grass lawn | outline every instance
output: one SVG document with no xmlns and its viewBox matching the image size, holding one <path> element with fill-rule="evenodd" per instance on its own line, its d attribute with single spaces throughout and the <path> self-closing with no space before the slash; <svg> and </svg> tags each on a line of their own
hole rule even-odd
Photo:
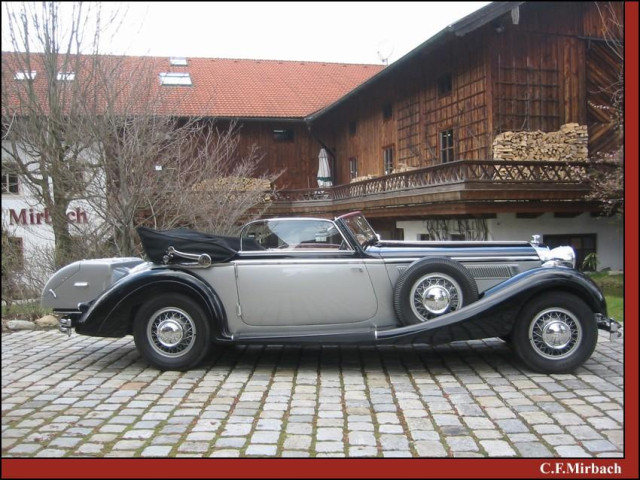
<svg viewBox="0 0 640 480">
<path fill-rule="evenodd" d="M 624 277 L 622 274 L 612 275 L 605 273 L 597 273 L 589 275 L 601 289 L 605 295 L 607 303 L 608 315 L 618 321 L 623 322 L 624 320 Z"/>
</svg>

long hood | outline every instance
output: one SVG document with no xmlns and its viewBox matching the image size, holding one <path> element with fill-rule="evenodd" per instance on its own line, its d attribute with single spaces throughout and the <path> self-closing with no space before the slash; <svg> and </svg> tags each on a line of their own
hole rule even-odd
<svg viewBox="0 0 640 480">
<path fill-rule="evenodd" d="M 462 242 L 435 242 L 383 241 L 366 249 L 368 254 L 385 258 L 416 258 L 428 256 L 439 256 L 451 258 L 455 260 L 470 259 L 485 260 L 509 257 L 515 260 L 540 260 L 539 256 L 535 248 L 527 242 Z"/>
</svg>

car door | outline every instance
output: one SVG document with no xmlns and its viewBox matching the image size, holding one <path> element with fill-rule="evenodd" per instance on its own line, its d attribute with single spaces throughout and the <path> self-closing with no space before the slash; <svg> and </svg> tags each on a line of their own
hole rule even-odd
<svg viewBox="0 0 640 480">
<path fill-rule="evenodd" d="M 378 308 L 376 296 L 367 269 L 363 262 L 331 221 L 319 219 L 279 219 L 255 222 L 242 232 L 243 248 L 235 262 L 240 316 L 244 323 L 254 326 L 282 326 L 344 324 L 363 322 L 375 316 Z"/>
</svg>

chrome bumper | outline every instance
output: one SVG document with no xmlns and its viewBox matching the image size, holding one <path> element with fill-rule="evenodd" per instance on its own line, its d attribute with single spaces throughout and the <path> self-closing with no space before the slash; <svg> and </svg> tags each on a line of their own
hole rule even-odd
<svg viewBox="0 0 640 480">
<path fill-rule="evenodd" d="M 609 318 L 602 314 L 596 314 L 596 318 L 598 329 L 604 330 L 610 332 L 610 341 L 622 337 L 621 324 L 612 318 Z"/>
</svg>

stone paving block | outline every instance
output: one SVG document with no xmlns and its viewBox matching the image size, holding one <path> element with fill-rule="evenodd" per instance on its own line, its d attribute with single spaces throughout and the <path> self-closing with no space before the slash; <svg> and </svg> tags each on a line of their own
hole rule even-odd
<svg viewBox="0 0 640 480">
<path fill-rule="evenodd" d="M 342 441 L 344 434 L 343 430 L 340 428 L 318 428 L 316 431 L 316 437 L 318 441 Z"/>
<path fill-rule="evenodd" d="M 586 458 L 591 456 L 581 447 L 576 445 L 571 445 L 567 446 L 561 446 L 553 447 L 559 457 L 576 458 Z"/>
<path fill-rule="evenodd" d="M 172 448 L 171 446 L 162 446 L 154 445 L 145 448 L 140 455 L 143 457 L 165 457 L 169 456 L 170 452 L 171 452 Z"/>
<path fill-rule="evenodd" d="M 552 454 L 545 445 L 539 442 L 515 442 L 514 445 L 520 456 L 524 457 L 533 458 L 542 458 L 554 456 Z"/>
<path fill-rule="evenodd" d="M 375 457 L 378 455 L 378 451 L 375 447 L 355 446 L 350 446 L 348 450 L 348 457 Z"/>
<path fill-rule="evenodd" d="M 433 458 L 434 457 L 446 457 L 448 456 L 444 446 L 441 442 L 437 441 L 419 441 L 414 443 L 414 447 L 419 457 Z"/>
<path fill-rule="evenodd" d="M 447 445 L 452 452 L 475 452 L 479 450 L 479 448 L 477 444 L 473 438 L 469 436 L 452 436 L 450 437 L 445 437 L 445 441 Z"/>
<path fill-rule="evenodd" d="M 315 448 L 316 452 L 321 453 L 330 453 L 328 452 L 335 453 L 340 452 L 341 454 L 344 450 L 344 446 L 343 442 L 339 441 L 316 441 L 314 449 Z"/>
<path fill-rule="evenodd" d="M 308 450 L 311 445 L 313 437 L 310 435 L 286 435 L 283 445 L 285 450 Z"/>
</svg>

